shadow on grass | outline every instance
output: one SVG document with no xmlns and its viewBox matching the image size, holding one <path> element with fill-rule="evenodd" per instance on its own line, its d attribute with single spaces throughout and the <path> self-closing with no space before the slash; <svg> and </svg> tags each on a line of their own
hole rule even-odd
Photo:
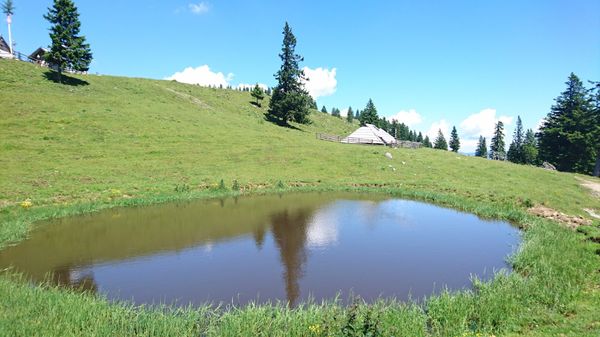
<svg viewBox="0 0 600 337">
<path fill-rule="evenodd" d="M 60 83 L 65 85 L 74 86 L 85 86 L 90 84 L 87 81 L 72 77 L 65 75 L 64 73 L 59 76 L 58 72 L 51 71 L 47 71 L 43 73 L 46 79 L 55 83 Z"/>
<path fill-rule="evenodd" d="M 303 130 L 295 126 L 291 125 L 286 121 L 282 121 L 282 120 L 271 115 L 268 112 L 264 114 L 264 119 L 267 121 L 279 126 L 299 131 L 303 131 Z"/>
<path fill-rule="evenodd" d="M 250 104 L 256 107 L 261 108 L 262 108 L 262 104 L 260 104 L 255 101 L 249 101 Z"/>
</svg>

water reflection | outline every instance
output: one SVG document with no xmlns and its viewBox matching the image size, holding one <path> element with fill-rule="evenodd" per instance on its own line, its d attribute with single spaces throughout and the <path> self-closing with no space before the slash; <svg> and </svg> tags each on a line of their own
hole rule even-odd
<svg viewBox="0 0 600 337">
<path fill-rule="evenodd" d="M 99 292 L 113 299 L 125 299 L 140 303 L 171 302 L 200 304 L 209 301 L 242 304 L 252 301 L 285 300 L 293 306 L 310 296 L 318 300 L 332 298 L 340 291 L 347 294 L 351 291 L 370 301 L 380 295 L 407 298 L 409 293 L 418 298 L 445 284 L 453 289 L 469 286 L 469 276 L 474 273 L 485 278 L 484 270 L 506 267 L 504 258 L 518 242 L 517 230 L 505 223 L 483 221 L 474 216 L 421 203 L 361 195 L 319 194 L 295 195 L 226 199 L 107 211 L 92 215 L 59 220 L 53 224 L 39 227 L 28 240 L 0 252 L 0 267 L 12 266 L 38 282 L 52 272 L 51 282 L 91 292 Z"/>
</svg>

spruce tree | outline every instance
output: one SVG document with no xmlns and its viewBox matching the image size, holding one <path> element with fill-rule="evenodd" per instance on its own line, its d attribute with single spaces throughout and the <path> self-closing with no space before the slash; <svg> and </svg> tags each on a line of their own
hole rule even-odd
<svg viewBox="0 0 600 337">
<path fill-rule="evenodd" d="M 332 116 L 336 117 L 341 118 L 340 114 L 340 110 L 336 108 L 332 108 L 332 113 L 331 111 Z"/>
<path fill-rule="evenodd" d="M 348 123 L 352 123 L 354 118 L 354 113 L 352 107 L 349 107 L 347 113 L 346 119 Z"/>
<path fill-rule="evenodd" d="M 359 120 L 360 118 L 361 111 L 358 109 L 357 109 L 354 116 L 354 119 Z"/>
<path fill-rule="evenodd" d="M 325 106 L 323 105 L 322 109 L 321 110 L 322 113 L 328 113 L 328 112 Z"/>
<path fill-rule="evenodd" d="M 591 174 L 594 167 L 596 145 L 598 141 L 594 133 L 594 129 L 597 125 L 593 120 L 593 106 L 588 96 L 588 92 L 581 81 L 575 74 L 571 73 L 567 82 L 567 89 L 556 99 L 539 132 L 539 153 L 541 160 L 554 164 L 558 170 Z"/>
<path fill-rule="evenodd" d="M 282 51 L 279 55 L 282 61 L 281 67 L 275 76 L 278 81 L 278 85 L 274 88 L 272 97 L 270 102 L 269 113 L 270 116 L 285 125 L 290 121 L 294 121 L 300 123 L 309 123 L 308 116 L 310 112 L 309 108 L 311 103 L 311 99 L 305 89 L 302 82 L 306 80 L 304 72 L 299 67 L 299 63 L 304 60 L 301 56 L 295 53 L 296 43 L 296 39 L 292 31 L 286 21 L 283 32 L 284 38 L 283 37 Z"/>
<path fill-rule="evenodd" d="M 524 137 L 521 155 L 522 155 L 522 163 L 529 165 L 538 165 L 538 154 L 537 141 L 534 133 L 532 129 L 528 129 Z"/>
<path fill-rule="evenodd" d="M 507 154 L 507 159 L 512 162 L 517 163 L 524 163 L 523 155 L 524 133 L 522 123 L 520 116 L 518 116 L 515 130 L 514 135 Z"/>
<path fill-rule="evenodd" d="M 595 160 L 593 172 L 592 171 L 593 176 L 600 177 L 600 82 L 592 82 L 593 86 L 594 85 L 590 91 L 592 97 L 593 107 L 591 111 L 591 118 L 590 118 L 592 125 L 596 125 L 592 130 L 593 137 L 596 141 L 595 142 L 596 160 Z"/>
<path fill-rule="evenodd" d="M 264 92 L 261 87 L 257 84 L 256 84 L 251 93 L 251 96 L 255 98 L 256 100 L 256 105 L 260 107 L 261 105 L 260 100 L 261 102 L 264 98 Z"/>
<path fill-rule="evenodd" d="M 506 154 L 504 136 L 504 125 L 502 121 L 498 121 L 495 127 L 494 135 L 491 140 L 490 151 L 490 158 L 494 160 L 506 160 Z"/>
<path fill-rule="evenodd" d="M 378 124 L 379 118 L 377 112 L 377 110 L 371 98 L 369 100 L 366 106 L 362 111 L 359 117 L 360 124 L 363 126 L 367 124 L 371 124 L 376 125 Z"/>
<path fill-rule="evenodd" d="M 448 145 L 444 136 L 441 130 L 442 129 L 439 129 L 437 138 L 435 140 L 433 146 L 435 149 L 448 150 Z"/>
<path fill-rule="evenodd" d="M 423 141 L 423 136 L 421 132 L 419 132 L 417 137 L 416 141 L 422 143 Z"/>
<path fill-rule="evenodd" d="M 480 135 L 477 147 L 475 152 L 475 156 L 480 157 L 487 158 L 487 149 L 486 138 Z"/>
<path fill-rule="evenodd" d="M 457 153 L 460 147 L 460 140 L 455 126 L 453 126 L 453 128 L 451 132 L 451 136 L 450 138 L 449 145 L 452 151 Z"/>
<path fill-rule="evenodd" d="M 53 7 L 48 9 L 48 13 L 44 17 L 52 25 L 50 29 L 50 38 L 52 43 L 48 51 L 45 55 L 46 62 L 55 67 L 58 72 L 58 79 L 62 82 L 62 72 L 66 70 L 70 71 L 85 72 L 89 70 L 89 66 L 92 60 L 92 55 L 89 44 L 86 43 L 84 36 L 79 35 L 81 25 L 77 8 L 72 0 L 54 0 Z"/>
<path fill-rule="evenodd" d="M 425 138 L 423 142 L 423 145 L 428 148 L 432 148 L 432 144 L 429 137 L 427 136 L 429 135 L 425 136 Z"/>
</svg>

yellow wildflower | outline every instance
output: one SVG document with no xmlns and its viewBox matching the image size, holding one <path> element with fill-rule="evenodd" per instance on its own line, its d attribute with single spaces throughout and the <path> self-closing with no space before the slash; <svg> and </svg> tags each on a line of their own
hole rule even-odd
<svg viewBox="0 0 600 337">
<path fill-rule="evenodd" d="M 33 204 L 31 200 L 31 198 L 30 200 L 29 198 L 25 200 L 20 203 L 20 205 L 21 207 L 26 209 L 31 207 Z"/>
<path fill-rule="evenodd" d="M 314 324 L 316 325 L 311 325 L 310 324 L 309 329 L 312 333 L 319 334 L 321 332 L 321 328 L 319 324 Z"/>
</svg>

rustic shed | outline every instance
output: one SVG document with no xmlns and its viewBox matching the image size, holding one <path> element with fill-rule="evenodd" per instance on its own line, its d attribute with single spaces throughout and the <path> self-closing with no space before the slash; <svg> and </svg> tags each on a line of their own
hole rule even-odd
<svg viewBox="0 0 600 337">
<path fill-rule="evenodd" d="M 0 36 L 0 58 L 13 58 L 15 57 L 11 54 L 9 46 L 2 36 Z"/>
<path fill-rule="evenodd" d="M 377 127 L 377 126 L 371 124 L 367 124 L 359 128 L 347 137 L 343 138 L 340 142 L 345 143 L 368 144 L 381 145 L 386 145 L 393 146 L 397 144 L 397 140 L 392 136 L 384 130 Z"/>
</svg>

